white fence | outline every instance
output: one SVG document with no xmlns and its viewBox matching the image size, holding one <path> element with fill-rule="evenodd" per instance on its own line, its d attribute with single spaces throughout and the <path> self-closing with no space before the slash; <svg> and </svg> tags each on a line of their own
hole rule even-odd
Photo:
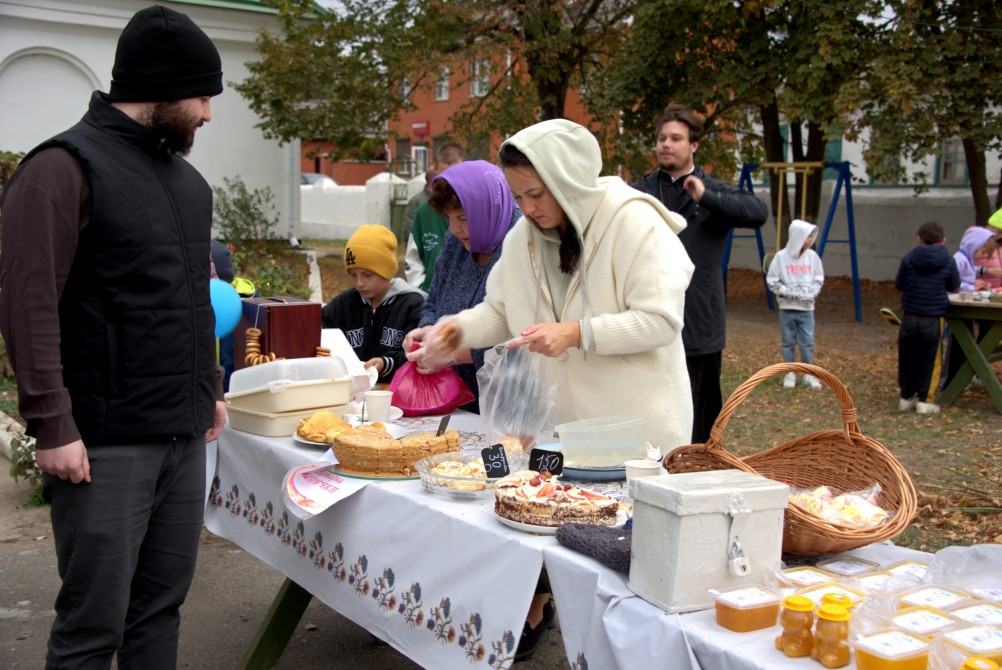
<svg viewBox="0 0 1002 670">
<path fill-rule="evenodd" d="M 916 196 L 910 188 L 856 188 L 853 193 L 856 246 L 860 277 L 872 280 L 894 279 L 901 257 L 915 245 L 915 234 L 921 224 L 932 219 L 940 222 L 946 231 L 948 249 L 955 251 L 965 229 L 973 222 L 974 216 L 969 188 L 964 188 L 936 189 Z M 347 239 L 361 224 L 374 223 L 393 228 L 393 202 L 401 209 L 404 202 L 423 188 L 424 175 L 405 181 L 388 173 L 375 176 L 364 186 L 308 187 L 301 190 L 301 220 L 299 236 L 323 239 Z M 825 251 L 824 261 L 826 274 L 833 276 L 851 276 L 850 245 L 830 241 Z M 743 268 L 759 268 L 759 259 L 754 239 L 734 239 L 730 267 Z M 848 235 L 844 190 L 830 230 L 829 240 L 848 240 Z M 762 230 L 766 254 L 775 252 L 775 222 L 771 217 Z M 834 182 L 824 182 L 819 228 L 827 214 Z M 755 194 L 762 198 L 768 198 L 768 189 L 758 188 Z M 752 234 L 750 230 L 738 230 L 737 234 Z"/>
<path fill-rule="evenodd" d="M 392 228 L 394 204 L 401 209 L 410 197 L 419 192 L 424 187 L 424 174 L 407 182 L 387 172 L 371 178 L 364 186 L 331 186 L 317 185 L 301 188 L 301 219 L 297 236 L 322 239 L 346 239 L 362 224 L 377 224 Z"/>
</svg>

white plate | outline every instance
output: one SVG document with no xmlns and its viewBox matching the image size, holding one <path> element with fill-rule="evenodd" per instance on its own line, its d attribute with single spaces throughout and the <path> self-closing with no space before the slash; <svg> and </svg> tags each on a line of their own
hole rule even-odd
<svg viewBox="0 0 1002 670">
<path fill-rule="evenodd" d="M 579 481 L 601 482 L 612 481 L 625 480 L 625 466 L 613 467 L 581 467 L 563 466 L 563 474 L 566 478 Z"/>
<path fill-rule="evenodd" d="M 499 516 L 495 515 L 498 520 L 503 524 L 517 530 L 528 533 L 543 535 L 555 535 L 559 527 L 542 526 L 522 523 Z M 628 519 L 628 515 L 622 510 L 617 511 L 617 520 L 615 524 L 611 526 L 605 526 L 612 528 L 620 528 L 625 525 Z"/>
<path fill-rule="evenodd" d="M 294 440 L 299 443 L 305 446 L 312 448 L 319 448 L 328 449 L 332 447 L 330 443 L 309 441 L 302 437 L 298 433 L 293 435 Z"/>
</svg>

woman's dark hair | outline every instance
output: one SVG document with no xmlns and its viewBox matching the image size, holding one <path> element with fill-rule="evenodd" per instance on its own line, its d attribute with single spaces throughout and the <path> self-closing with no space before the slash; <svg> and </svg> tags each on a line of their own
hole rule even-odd
<svg viewBox="0 0 1002 670">
<path fill-rule="evenodd" d="M 570 274 L 574 272 L 580 259 L 582 249 L 580 238 L 575 228 L 567 218 L 565 212 L 566 230 L 562 236 L 559 249 L 560 269 L 564 274 Z M 535 169 L 531 162 L 526 155 L 512 144 L 508 143 L 502 146 L 499 152 L 499 162 L 502 168 L 508 168 L 529 167 Z"/>
<path fill-rule="evenodd" d="M 435 179 L 432 185 L 431 195 L 429 197 L 428 204 L 440 215 L 445 216 L 444 210 L 449 207 L 462 209 L 462 205 L 458 195 L 445 178 Z"/>
</svg>

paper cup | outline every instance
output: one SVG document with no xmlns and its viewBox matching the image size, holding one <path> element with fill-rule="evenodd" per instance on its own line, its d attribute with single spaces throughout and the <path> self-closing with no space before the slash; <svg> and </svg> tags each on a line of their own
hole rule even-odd
<svg viewBox="0 0 1002 670">
<path fill-rule="evenodd" d="M 963 291 L 965 292 L 960 292 L 960 298 L 962 302 L 969 302 L 973 301 L 973 292 Z"/>
<path fill-rule="evenodd" d="M 371 390 L 365 392 L 365 414 L 364 419 L 368 422 L 373 422 L 388 423 L 392 397 L 392 392 L 384 390 Z"/>
<path fill-rule="evenodd" d="M 624 463 L 627 480 L 627 486 L 629 486 L 629 482 L 633 477 L 658 476 L 665 472 L 660 462 L 647 459 L 641 459 L 639 460 L 628 460 Z"/>
</svg>

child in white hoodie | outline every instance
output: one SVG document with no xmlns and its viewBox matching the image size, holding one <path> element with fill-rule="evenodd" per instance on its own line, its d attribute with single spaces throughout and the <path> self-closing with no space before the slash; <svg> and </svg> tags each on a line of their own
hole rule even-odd
<svg viewBox="0 0 1002 670">
<path fill-rule="evenodd" d="M 801 363 L 814 364 L 814 302 L 824 282 L 823 266 L 820 257 L 811 247 L 817 235 L 817 226 L 797 219 L 790 223 L 787 246 L 777 253 L 770 264 L 767 276 L 767 287 L 777 296 L 781 331 L 781 348 L 784 362 L 794 362 L 796 346 L 800 349 Z M 803 384 L 815 390 L 823 387 L 815 376 L 804 374 Z M 784 388 L 796 387 L 796 373 L 790 372 L 784 377 Z"/>
</svg>

